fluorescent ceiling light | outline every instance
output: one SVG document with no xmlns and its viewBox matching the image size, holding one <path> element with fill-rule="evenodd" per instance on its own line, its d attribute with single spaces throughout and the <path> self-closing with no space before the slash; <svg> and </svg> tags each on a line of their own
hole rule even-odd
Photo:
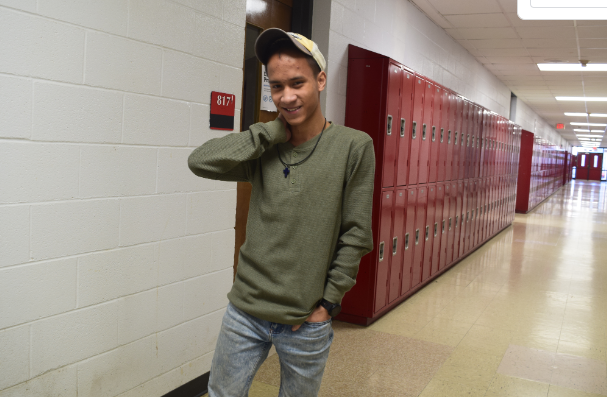
<svg viewBox="0 0 607 397">
<path fill-rule="evenodd" d="M 600 135 L 590 135 L 580 134 L 575 135 L 578 137 L 584 137 L 597 138 L 601 138 L 604 136 Z"/>
<path fill-rule="evenodd" d="M 525 20 L 603 20 L 607 19 L 607 9 L 604 0 L 518 0 L 517 5 L 517 14 L 520 19 Z"/>
<path fill-rule="evenodd" d="M 603 133 L 606 131 L 602 130 L 597 130 L 579 129 L 573 129 L 574 132 L 586 132 L 591 133 L 589 132 L 598 133 Z"/>
<path fill-rule="evenodd" d="M 555 97 L 557 101 L 584 101 L 588 102 L 603 101 L 607 101 L 607 97 L 568 97 L 559 96 Z"/>
<path fill-rule="evenodd" d="M 590 117 L 607 117 L 607 114 L 593 113 L 592 114 L 591 112 Z"/>
<path fill-rule="evenodd" d="M 607 71 L 607 64 L 587 64 L 585 67 L 581 65 L 581 63 L 570 64 L 562 63 L 538 63 L 538 68 L 542 71 L 570 71 L 593 72 L 602 72 Z"/>
<path fill-rule="evenodd" d="M 574 122 L 569 123 L 572 125 L 581 126 L 596 126 L 607 127 L 607 124 L 595 123 L 588 123 Z"/>
<path fill-rule="evenodd" d="M 574 113 L 564 112 L 565 116 L 576 117 L 607 117 L 607 114 L 593 113 L 587 114 L 589 113 Z"/>
</svg>

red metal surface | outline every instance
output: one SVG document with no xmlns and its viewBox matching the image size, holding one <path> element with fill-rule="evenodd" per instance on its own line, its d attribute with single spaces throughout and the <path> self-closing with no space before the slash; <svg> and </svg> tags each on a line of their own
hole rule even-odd
<svg viewBox="0 0 607 397">
<path fill-rule="evenodd" d="M 406 294 L 411 288 L 412 267 L 414 258 L 415 242 L 415 226 L 417 197 L 417 188 L 408 188 L 406 191 L 407 198 L 406 202 L 405 221 L 404 255 L 403 260 L 403 275 L 401 283 L 401 296 Z"/>
<path fill-rule="evenodd" d="M 433 107 L 432 105 L 433 112 L 430 135 L 429 172 L 428 179 L 429 183 L 434 183 L 438 180 L 439 157 L 441 143 L 440 140 L 440 135 L 442 112 L 442 102 L 443 98 L 441 94 L 441 88 L 437 85 L 433 87 Z"/>
<path fill-rule="evenodd" d="M 589 155 L 589 166 L 588 179 L 590 180 L 601 181 L 602 163 L 603 153 L 593 153 Z"/>
<path fill-rule="evenodd" d="M 443 228 L 444 222 L 443 212 L 444 206 L 444 185 L 440 183 L 436 185 L 435 209 L 434 216 L 434 225 L 432 229 L 433 241 L 433 245 L 431 267 L 431 277 L 437 274 L 439 270 L 440 264 L 441 244 L 443 236 L 446 236 Z"/>
<path fill-rule="evenodd" d="M 462 181 L 463 188 L 462 193 L 462 209 L 460 213 L 460 228 L 459 251 L 459 255 L 460 257 L 464 256 L 467 251 L 466 248 L 466 242 L 467 230 L 469 219 L 468 196 L 469 184 L 468 180 Z"/>
<path fill-rule="evenodd" d="M 426 220 L 424 232 L 424 255 L 422 267 L 422 282 L 423 282 L 429 279 L 432 273 L 432 258 L 434 243 L 434 234 L 433 230 L 435 221 L 436 201 L 436 185 L 427 185 L 428 196 L 426 210 Z"/>
<path fill-rule="evenodd" d="M 422 271 L 425 243 L 424 235 L 426 223 L 426 208 L 428 196 L 427 186 L 422 186 L 417 189 L 416 212 L 415 222 L 414 241 L 414 258 L 412 264 L 412 280 L 411 284 L 412 288 L 417 286 L 421 283 L 422 277 Z"/>
<path fill-rule="evenodd" d="M 409 171 L 408 184 L 413 185 L 418 184 L 419 179 L 420 159 L 420 155 L 422 136 L 425 89 L 425 81 L 420 78 L 416 78 L 414 84 L 414 92 L 412 124 L 412 130 L 410 150 L 409 161 Z"/>
<path fill-rule="evenodd" d="M 446 180 L 446 172 L 448 157 L 448 152 L 449 146 L 448 142 L 449 120 L 449 112 L 450 94 L 446 89 L 441 89 L 441 119 L 439 133 L 439 147 L 438 162 L 437 181 L 441 182 Z"/>
<path fill-rule="evenodd" d="M 413 98 L 415 77 L 413 73 L 403 70 L 401 79 L 402 81 L 400 116 L 401 118 L 400 122 L 399 145 L 397 165 L 397 186 L 402 186 L 407 185 L 409 174 L 409 160 L 412 125 Z"/>
<path fill-rule="evenodd" d="M 389 272 L 392 257 L 391 252 L 392 213 L 394 202 L 394 193 L 393 189 L 386 189 L 382 191 L 380 216 L 378 249 L 377 264 L 377 278 L 374 311 L 376 312 L 383 308 L 387 303 L 387 293 Z"/>
<path fill-rule="evenodd" d="M 430 153 L 433 116 L 434 94 L 434 85 L 426 80 L 422 80 L 425 88 L 423 119 L 421 134 L 420 150 L 419 159 L 418 184 L 424 184 L 428 182 L 429 176 Z"/>
<path fill-rule="evenodd" d="M 392 241 L 390 253 L 391 257 L 390 272 L 390 281 L 389 286 L 388 303 L 391 303 L 400 296 L 401 281 L 404 249 L 405 221 L 405 217 L 407 194 L 407 190 L 403 188 L 396 189 L 395 193 L 393 223 Z"/>
<path fill-rule="evenodd" d="M 443 214 L 442 216 L 443 220 L 443 224 L 441 228 L 440 258 L 439 270 L 443 270 L 447 265 L 450 261 L 449 256 L 449 220 L 451 212 L 451 183 L 447 181 L 444 185 Z M 451 253 L 452 256 L 452 250 Z"/>
</svg>

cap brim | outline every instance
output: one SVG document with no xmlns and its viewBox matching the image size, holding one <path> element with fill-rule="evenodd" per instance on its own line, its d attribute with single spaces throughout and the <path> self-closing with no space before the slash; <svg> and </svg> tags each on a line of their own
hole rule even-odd
<svg viewBox="0 0 607 397">
<path fill-rule="evenodd" d="M 271 44 L 277 40 L 287 38 L 301 51 L 305 54 L 312 56 L 312 53 L 299 42 L 288 34 L 288 33 L 278 28 L 270 28 L 262 32 L 258 37 L 255 44 L 255 52 L 257 57 L 264 65 L 267 64 L 269 56 L 269 51 Z"/>
</svg>

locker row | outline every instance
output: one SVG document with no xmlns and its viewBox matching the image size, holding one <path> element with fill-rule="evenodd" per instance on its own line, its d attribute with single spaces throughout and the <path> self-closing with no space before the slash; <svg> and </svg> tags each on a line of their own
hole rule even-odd
<svg viewBox="0 0 607 397">
<path fill-rule="evenodd" d="M 349 56 L 346 110 L 346 125 L 366 132 L 375 139 L 377 163 L 376 173 L 381 176 L 381 187 L 403 186 L 504 175 L 516 175 L 521 131 L 519 126 L 396 62 L 390 58 L 350 45 Z"/>
<path fill-rule="evenodd" d="M 530 131 L 523 130 L 521 134 L 517 196 L 516 212 L 527 213 L 533 209 L 559 189 L 570 180 L 570 170 L 571 166 L 567 161 L 570 157 L 570 153 L 544 139 L 538 137 Z"/>
</svg>

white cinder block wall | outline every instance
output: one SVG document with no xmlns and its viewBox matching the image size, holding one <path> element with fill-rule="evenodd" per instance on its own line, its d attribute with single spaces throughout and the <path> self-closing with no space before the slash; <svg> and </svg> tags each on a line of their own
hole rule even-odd
<svg viewBox="0 0 607 397">
<path fill-rule="evenodd" d="M 219 133 L 208 130 L 210 91 L 216 90 L 235 94 L 240 105 L 246 0 L 106 0 L 102 1 L 28 0 L 0 0 L 0 315 L 0 397 L 27 396 L 159 396 L 208 371 L 232 279 L 236 185 L 197 178 L 187 168 L 187 156 L 197 146 Z"/>
<path fill-rule="evenodd" d="M 507 118 L 510 112 L 511 92 L 501 81 L 481 64 L 463 47 L 453 39 L 440 27 L 435 24 L 412 3 L 406 0 L 314 0 L 314 20 L 313 39 L 317 41 L 321 50 L 327 55 L 328 69 L 328 84 L 325 99 L 327 117 L 339 124 L 344 124 L 348 58 L 347 48 L 350 43 L 390 57 L 479 104 Z M 516 122 L 527 128 L 528 119 L 537 119 L 543 134 L 556 134 L 555 141 L 561 136 L 519 99 L 520 106 L 525 107 L 525 111 L 518 112 Z M 525 117 L 518 121 L 519 115 Z M 561 138 L 558 142 L 566 142 Z"/>
</svg>

